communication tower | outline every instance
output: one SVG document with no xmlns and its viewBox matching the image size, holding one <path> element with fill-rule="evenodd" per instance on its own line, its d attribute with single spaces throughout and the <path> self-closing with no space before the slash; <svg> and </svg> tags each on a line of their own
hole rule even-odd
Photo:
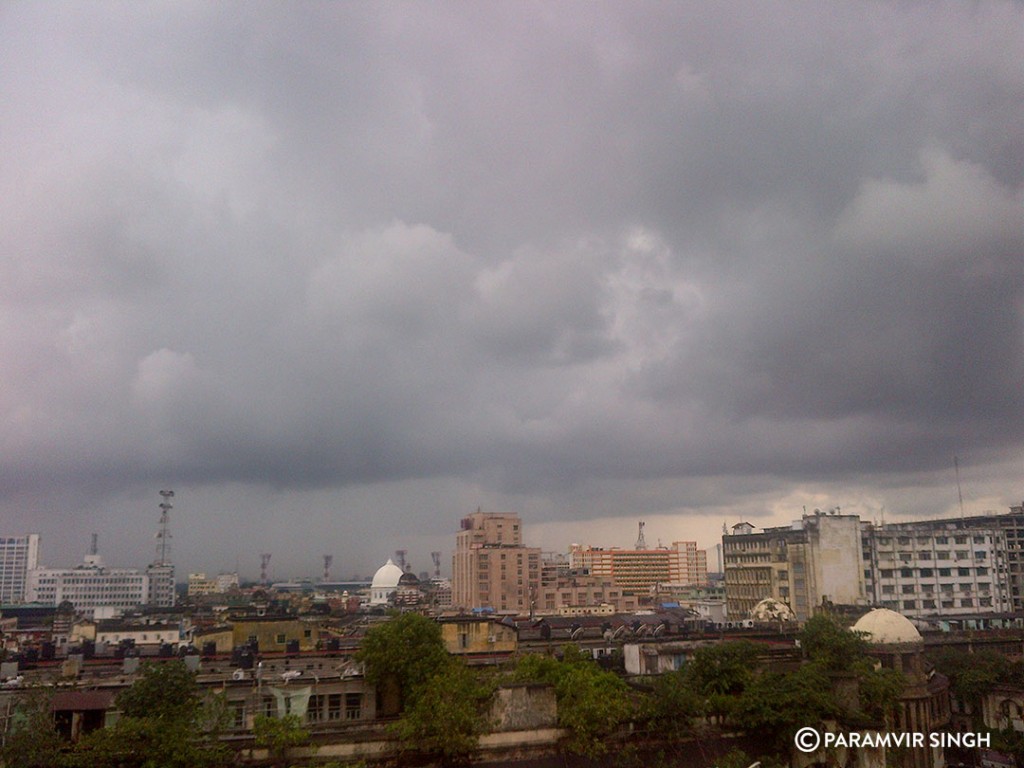
<svg viewBox="0 0 1024 768">
<path fill-rule="evenodd" d="M 323 557 L 323 581 L 329 581 L 330 575 L 330 570 L 333 560 L 333 556 L 326 553 Z"/>
<path fill-rule="evenodd" d="M 406 570 L 406 557 L 408 550 L 404 549 L 400 549 L 395 551 L 395 556 L 396 562 L 400 568 L 404 571 Z"/>
<path fill-rule="evenodd" d="M 159 524 L 159 529 L 156 535 L 157 542 L 156 547 L 156 559 L 153 565 L 168 565 L 170 561 L 171 547 L 169 525 L 169 512 L 173 507 L 170 501 L 175 495 L 173 490 L 162 490 L 158 492 L 163 499 L 159 506 L 161 513 Z"/>
<path fill-rule="evenodd" d="M 638 538 L 636 542 L 635 549 L 638 550 L 646 550 L 647 548 L 644 532 L 645 521 L 639 521 L 639 527 Z"/>
<path fill-rule="evenodd" d="M 441 577 L 441 552 L 435 551 L 431 553 L 433 562 L 435 567 L 434 572 L 434 577 L 438 579 Z"/>
<path fill-rule="evenodd" d="M 264 585 L 268 585 L 268 568 L 271 558 L 271 553 L 262 553 L 260 557 L 261 559 L 260 581 Z"/>
</svg>

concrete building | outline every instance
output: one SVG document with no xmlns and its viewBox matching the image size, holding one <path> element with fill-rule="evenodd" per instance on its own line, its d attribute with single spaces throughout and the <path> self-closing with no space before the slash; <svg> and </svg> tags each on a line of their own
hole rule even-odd
<svg viewBox="0 0 1024 768">
<path fill-rule="evenodd" d="M 103 618 L 112 618 L 146 603 L 151 594 L 150 575 L 136 569 L 106 567 L 98 553 L 85 556 L 83 563 L 70 569 L 37 568 L 28 572 L 25 595 L 26 601 L 50 605 L 59 605 L 65 601 L 70 602 L 76 610 L 90 617 Z"/>
<path fill-rule="evenodd" d="M 651 549 L 635 549 L 603 548 L 574 544 L 570 548 L 570 568 L 578 571 L 585 570 L 594 576 L 610 580 L 621 588 L 644 593 L 662 583 L 702 585 L 707 583 L 707 555 L 705 550 L 698 549 L 695 541 L 676 541 L 669 547 L 659 547 Z"/>
<path fill-rule="evenodd" d="M 210 578 L 204 573 L 189 573 L 188 578 L 188 595 L 191 597 L 210 594 L 221 594 L 239 588 L 239 578 L 237 573 L 222 573 Z"/>
<path fill-rule="evenodd" d="M 521 519 L 516 514 L 483 513 L 479 511 L 462 519 L 453 556 L 453 606 L 464 608 L 491 608 L 497 611 L 527 613 L 540 585 L 541 549 L 523 546 Z"/>
<path fill-rule="evenodd" d="M 25 602 L 25 592 L 28 572 L 38 567 L 38 559 L 40 534 L 29 534 L 24 536 L 12 537 L 0 537 L 0 603 L 18 603 Z"/>
<path fill-rule="evenodd" d="M 862 536 L 866 586 L 871 603 L 914 617 L 937 617 L 1011 611 L 1013 603 L 1006 561 L 1009 556 L 1004 530 L 997 526 L 985 527 L 976 517 L 962 520 L 918 521 L 877 526 L 865 523 Z"/>
<path fill-rule="evenodd" d="M 727 613 L 730 619 L 745 619 L 761 600 L 770 597 L 790 606 L 800 621 L 807 620 L 823 602 L 846 605 L 866 605 L 865 571 L 862 560 L 861 522 L 858 516 L 816 511 L 787 527 L 769 528 L 757 533 L 748 522 L 733 526 L 732 533 L 722 537 Z"/>
</svg>

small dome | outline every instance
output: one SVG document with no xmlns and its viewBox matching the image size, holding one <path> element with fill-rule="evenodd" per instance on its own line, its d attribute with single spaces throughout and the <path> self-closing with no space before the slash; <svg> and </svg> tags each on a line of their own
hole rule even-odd
<svg viewBox="0 0 1024 768">
<path fill-rule="evenodd" d="M 920 633 L 910 620 L 898 613 L 888 609 L 873 609 L 858 620 L 851 629 L 855 632 L 864 633 L 868 642 L 872 644 L 892 644 L 921 643 L 923 639 Z"/>
<path fill-rule="evenodd" d="M 794 613 L 790 607 L 783 603 L 770 597 L 767 597 L 759 602 L 750 612 L 749 617 L 756 621 L 790 621 L 796 618 Z"/>
<path fill-rule="evenodd" d="M 401 568 L 389 558 L 386 563 L 377 570 L 373 578 L 371 586 L 371 590 L 384 589 L 393 589 L 398 586 L 400 580 L 404 573 Z"/>
</svg>

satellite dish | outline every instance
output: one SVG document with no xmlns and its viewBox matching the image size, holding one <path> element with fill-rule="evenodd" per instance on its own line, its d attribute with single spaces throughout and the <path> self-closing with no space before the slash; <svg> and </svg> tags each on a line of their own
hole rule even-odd
<svg viewBox="0 0 1024 768">
<path fill-rule="evenodd" d="M 245 673 L 243 669 L 239 668 L 233 671 L 232 675 L 232 679 L 236 681 L 240 681 L 245 679 Z"/>
</svg>

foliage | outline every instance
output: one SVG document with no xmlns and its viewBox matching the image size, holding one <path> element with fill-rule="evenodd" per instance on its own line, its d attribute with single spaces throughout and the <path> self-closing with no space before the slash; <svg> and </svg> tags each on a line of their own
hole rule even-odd
<svg viewBox="0 0 1024 768">
<path fill-rule="evenodd" d="M 50 696 L 41 690 L 27 691 L 17 702 L 13 723 L 0 752 L 0 762 L 12 768 L 49 768 L 59 763 L 63 742 L 55 727 Z"/>
<path fill-rule="evenodd" d="M 452 660 L 444 670 L 435 675 L 419 688 L 395 729 L 402 741 L 413 746 L 417 750 L 440 758 L 443 765 L 465 762 L 477 746 L 479 736 L 485 728 L 484 706 L 493 693 L 493 688 L 478 681 L 477 677 L 461 662 Z"/>
<path fill-rule="evenodd" d="M 202 701 L 194 674 L 188 671 L 182 662 L 175 661 L 143 665 L 135 683 L 118 696 L 117 703 L 123 716 L 113 725 L 88 734 L 64 757 L 63 764 L 71 768 L 213 768 L 229 764 L 231 751 L 216 740 L 216 730 L 204 730 L 204 725 L 211 728 L 207 707 Z"/>
<path fill-rule="evenodd" d="M 645 697 L 642 716 L 652 731 L 658 733 L 670 741 L 675 741 L 690 735 L 694 719 L 702 713 L 702 700 L 689 685 L 684 672 L 680 671 L 657 676 L 654 681 L 651 694 Z"/>
<path fill-rule="evenodd" d="M 806 664 L 791 672 L 770 672 L 757 677 L 741 695 L 733 712 L 734 721 L 749 733 L 763 739 L 778 749 L 788 749 L 797 730 L 807 724 L 838 717 L 841 713 L 832 691 L 831 682 L 825 670 L 819 664 Z"/>
<path fill-rule="evenodd" d="M 302 720 L 296 715 L 286 715 L 280 718 L 260 715 L 254 719 L 254 730 L 255 742 L 257 746 L 267 748 L 271 758 L 276 765 L 284 765 L 285 758 L 291 748 L 307 743 L 310 737 L 310 732 L 303 727 Z"/>
<path fill-rule="evenodd" d="M 861 712 L 873 723 L 884 723 L 894 708 L 906 685 L 906 680 L 903 674 L 895 670 L 883 668 L 875 668 L 869 663 L 859 666 L 859 704 Z"/>
<path fill-rule="evenodd" d="M 983 650 L 972 653 L 965 653 L 952 649 L 947 649 L 935 657 L 934 661 L 937 670 L 949 678 L 952 692 L 959 701 L 979 711 L 982 696 L 996 684 L 1009 677 L 1012 671 L 1012 665 L 1006 657 L 994 651 Z"/>
<path fill-rule="evenodd" d="M 825 614 L 817 614 L 808 620 L 799 635 L 800 643 L 808 659 L 821 665 L 830 672 L 843 672 L 850 671 L 853 664 L 866 656 L 868 645 L 863 635 L 852 631 L 838 623 L 837 619 Z"/>
<path fill-rule="evenodd" d="M 419 614 L 407 613 L 392 618 L 387 622 L 372 629 L 367 633 L 355 658 L 365 665 L 365 675 L 368 682 L 375 684 L 392 685 L 396 687 L 403 705 L 409 703 L 417 690 L 421 688 L 440 671 L 446 668 L 451 659 L 444 645 L 439 624 Z"/>
<path fill-rule="evenodd" d="M 182 662 L 175 661 L 164 663 L 150 663 L 141 667 L 139 679 L 117 696 L 116 704 L 125 718 L 144 718 L 175 722 L 182 721 L 195 722 L 199 715 L 200 697 L 195 675 Z"/>
<path fill-rule="evenodd" d="M 545 682 L 554 686 L 558 705 L 559 724 L 571 731 L 566 745 L 569 751 L 591 757 L 598 756 L 607 752 L 606 738 L 635 714 L 627 686 L 616 674 L 602 670 L 573 646 L 565 646 L 562 662 L 548 657 L 528 655 L 521 659 L 514 675 L 515 680 Z"/>
<path fill-rule="evenodd" d="M 731 641 L 698 649 L 683 669 L 686 685 L 704 702 L 702 707 L 706 715 L 722 718 L 728 718 L 736 704 L 737 697 L 753 682 L 758 661 L 756 646 L 748 641 Z"/>
</svg>

